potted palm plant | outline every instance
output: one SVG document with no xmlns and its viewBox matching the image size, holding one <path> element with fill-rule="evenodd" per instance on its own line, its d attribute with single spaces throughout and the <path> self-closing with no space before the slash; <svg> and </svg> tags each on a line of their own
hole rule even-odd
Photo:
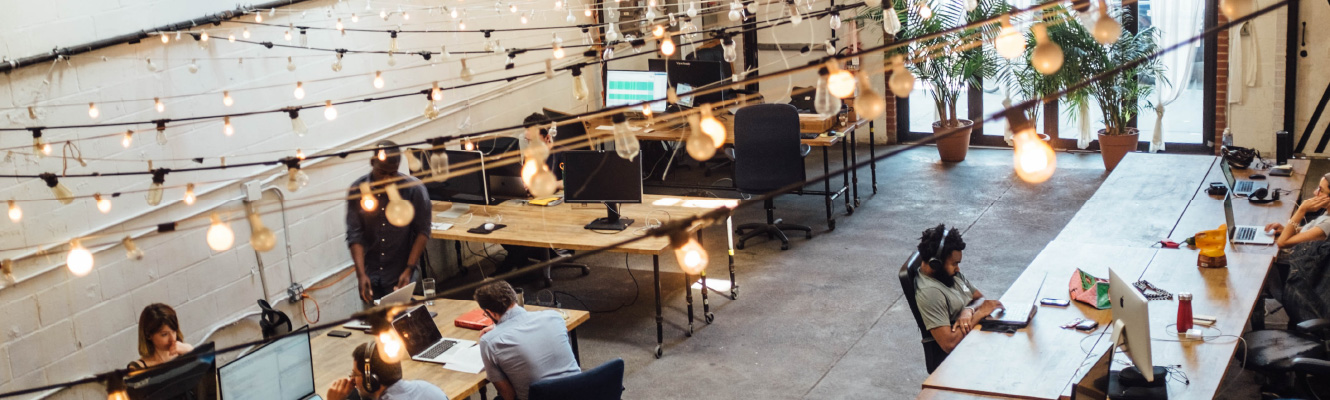
<svg viewBox="0 0 1330 400">
<path fill-rule="evenodd" d="M 1104 128 L 1097 133 L 1105 169 L 1111 172 L 1127 153 L 1134 151 L 1139 147 L 1139 131 L 1129 125 L 1139 112 L 1142 106 L 1154 108 L 1148 99 L 1154 87 L 1141 79 L 1161 79 L 1163 70 L 1161 62 L 1157 59 L 1152 59 L 1094 82 L 1083 89 L 1069 94 L 1066 101 L 1074 108 L 1093 100 L 1101 113 Z M 1063 24 L 1067 34 L 1053 39 L 1064 49 L 1066 62 L 1064 66 L 1067 82 L 1081 82 L 1130 62 L 1150 56 L 1158 51 L 1157 32 L 1153 27 L 1134 33 L 1124 30 L 1115 43 L 1107 45 L 1097 42 L 1091 32 L 1079 23 L 1070 22 Z M 1130 17 L 1120 8 L 1115 8 L 1109 13 L 1120 20 Z"/>
</svg>

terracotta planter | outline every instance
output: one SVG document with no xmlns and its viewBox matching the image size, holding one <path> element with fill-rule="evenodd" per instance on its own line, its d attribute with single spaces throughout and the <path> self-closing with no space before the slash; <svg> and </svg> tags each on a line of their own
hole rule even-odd
<svg viewBox="0 0 1330 400">
<path fill-rule="evenodd" d="M 1134 128 L 1127 128 L 1127 135 L 1106 135 L 1104 130 L 1099 131 L 1098 138 L 1102 155 L 1102 159 L 1106 170 L 1112 171 L 1127 153 L 1136 151 L 1139 144 L 1139 131 Z"/>
<path fill-rule="evenodd" d="M 967 154 L 974 123 L 972 121 L 963 119 L 959 121 L 961 125 L 960 129 L 961 131 L 945 138 L 935 141 L 941 161 L 946 162 L 963 162 Z M 933 123 L 932 127 L 935 135 L 942 134 L 948 132 L 950 128 L 943 128 L 941 125 L 941 120 Z"/>
</svg>

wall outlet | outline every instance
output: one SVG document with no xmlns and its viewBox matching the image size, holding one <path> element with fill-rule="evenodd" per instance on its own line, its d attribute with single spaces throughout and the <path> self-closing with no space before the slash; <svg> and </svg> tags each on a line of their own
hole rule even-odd
<svg viewBox="0 0 1330 400">
<path fill-rule="evenodd" d="M 292 283 L 290 287 L 287 290 L 288 302 L 293 303 L 297 303 L 302 299 L 304 290 L 303 286 L 299 283 Z"/>
<path fill-rule="evenodd" d="M 248 202 L 255 202 L 262 199 L 262 185 L 261 181 L 255 180 L 244 182 L 243 187 L 244 193 Z"/>
</svg>

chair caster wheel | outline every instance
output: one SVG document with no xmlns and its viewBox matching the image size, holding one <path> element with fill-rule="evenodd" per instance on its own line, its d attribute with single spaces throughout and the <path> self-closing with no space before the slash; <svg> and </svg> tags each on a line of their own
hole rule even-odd
<svg viewBox="0 0 1330 400">
<path fill-rule="evenodd" d="M 730 291 L 730 297 L 731 301 L 736 300 L 737 300 L 737 288 Z"/>
<path fill-rule="evenodd" d="M 812 233 L 810 232 L 806 232 L 806 239 L 812 239 L 813 237 Z"/>
<path fill-rule="evenodd" d="M 713 323 L 715 318 L 714 314 L 708 312 L 705 316 L 705 321 L 708 325 L 709 324 Z"/>
<path fill-rule="evenodd" d="M 659 359 L 660 358 L 662 357 L 663 353 L 662 348 L 658 344 L 655 349 L 655 358 Z"/>
<path fill-rule="evenodd" d="M 847 205 L 846 210 L 846 214 L 849 215 L 853 215 L 854 211 L 854 206 Z"/>
<path fill-rule="evenodd" d="M 736 245 L 736 249 L 741 250 L 745 249 L 744 248 L 744 243 L 742 242 L 737 242 Z"/>
<path fill-rule="evenodd" d="M 828 221 L 829 229 L 834 231 L 836 228 L 836 221 L 833 219 Z"/>
<path fill-rule="evenodd" d="M 781 250 L 788 250 L 790 247 L 788 243 L 783 243 L 781 246 Z"/>
<path fill-rule="evenodd" d="M 590 272 L 589 269 L 583 269 L 581 275 L 584 276 L 588 276 Z"/>
<path fill-rule="evenodd" d="M 686 337 L 692 337 L 694 332 L 694 328 L 690 323 L 690 325 L 686 333 Z"/>
<path fill-rule="evenodd" d="M 854 201 L 854 205 L 855 207 L 859 207 L 861 206 L 861 202 L 859 199 L 855 199 Z"/>
</svg>

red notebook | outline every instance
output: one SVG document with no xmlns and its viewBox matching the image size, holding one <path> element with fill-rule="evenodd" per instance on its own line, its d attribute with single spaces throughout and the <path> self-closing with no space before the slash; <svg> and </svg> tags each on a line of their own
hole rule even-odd
<svg viewBox="0 0 1330 400">
<path fill-rule="evenodd" d="M 459 316 L 454 322 L 455 326 L 468 329 L 479 330 L 494 324 L 490 318 L 486 317 L 482 309 L 478 308 Z"/>
</svg>

